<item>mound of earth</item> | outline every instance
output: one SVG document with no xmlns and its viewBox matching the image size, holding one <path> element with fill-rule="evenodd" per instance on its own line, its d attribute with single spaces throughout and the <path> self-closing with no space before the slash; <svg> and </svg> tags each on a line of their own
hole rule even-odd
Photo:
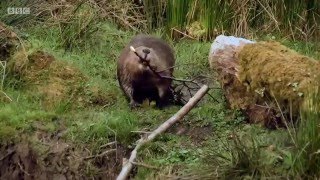
<svg viewBox="0 0 320 180">
<path fill-rule="evenodd" d="M 115 101 L 114 95 L 104 92 L 97 86 L 88 86 L 89 79 L 77 68 L 63 61 L 56 60 L 54 56 L 42 51 L 35 51 L 27 56 L 27 60 L 23 69 L 24 70 L 18 72 L 23 84 L 23 88 L 31 93 L 38 92 L 38 96 L 42 98 L 44 107 L 51 108 L 62 103 L 66 103 L 73 104 L 78 107 L 84 107 L 90 105 L 100 105 L 102 106 L 107 105 Z M 18 64 L 23 64 L 18 61 L 22 59 L 20 58 L 14 60 Z"/>
<path fill-rule="evenodd" d="M 79 69 L 64 61 L 58 60 L 53 56 L 46 52 L 40 50 L 29 53 L 22 41 L 20 41 L 16 33 L 4 24 L 0 22 L 0 61 L 3 63 L 7 63 L 2 67 L 6 67 L 7 78 L 13 78 L 18 79 L 23 90 L 27 91 L 34 96 L 41 97 L 44 107 L 49 108 L 55 107 L 57 104 L 66 103 L 79 107 L 84 107 L 90 105 L 96 105 L 105 106 L 109 104 L 113 104 L 115 101 L 115 95 L 103 91 L 98 85 L 96 86 L 89 85 L 89 78 L 84 75 Z M 6 100 L 1 94 L 1 99 Z"/>
<path fill-rule="evenodd" d="M 114 179 L 121 168 L 123 157 L 128 156 L 129 151 L 120 144 L 104 146 L 98 148 L 86 147 L 86 144 L 80 147 L 75 145 L 63 138 L 67 128 L 61 124 L 54 132 L 50 132 L 45 128 L 46 124 L 38 119 L 28 123 L 32 123 L 30 129 L 19 129 L 18 135 L 11 139 L 0 138 L 0 179 L 89 179 L 93 177 L 100 179 Z M 5 68 L 0 70 L 6 70 L 6 80 L 15 82 L 15 88 L 25 96 L 41 101 L 39 109 L 43 108 L 51 112 L 59 105 L 66 103 L 72 108 L 85 108 L 89 106 L 105 106 L 115 102 L 115 95 L 106 92 L 98 85 L 89 85 L 90 79 L 77 68 L 71 64 L 57 59 L 52 55 L 41 50 L 30 52 L 26 48 L 23 43 L 11 29 L 0 23 L 0 61 Z M 0 99 L 3 103 L 10 103 L 9 98 L 3 97 L 6 94 L 1 92 Z M 10 125 L 0 130 L 11 132 Z M 60 121 L 53 117 L 52 121 Z"/>
<path fill-rule="evenodd" d="M 115 179 L 121 168 L 122 162 L 122 158 L 128 156 L 129 151 L 118 144 L 116 147 L 105 146 L 107 147 L 101 147 L 97 155 L 93 155 L 84 147 L 77 147 L 74 145 L 70 144 L 59 138 L 59 133 L 55 134 L 49 134 L 40 130 L 31 137 L 22 137 L 19 142 L 11 143 L 4 143 L 0 144 L 0 159 L 1 163 L 0 168 L 0 179 L 57 179 L 61 180 L 68 179 L 88 179 L 94 177 L 98 179 Z"/>
</svg>

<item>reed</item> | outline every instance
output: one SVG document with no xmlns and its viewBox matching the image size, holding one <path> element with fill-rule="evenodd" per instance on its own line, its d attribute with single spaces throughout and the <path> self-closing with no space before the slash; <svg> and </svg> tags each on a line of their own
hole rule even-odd
<svg viewBox="0 0 320 180">
<path fill-rule="evenodd" d="M 192 1 L 186 0 L 169 0 L 171 1 L 167 1 L 166 18 L 166 26 L 167 32 L 169 32 L 173 38 L 177 37 L 178 35 L 175 30 L 181 31 L 182 30 L 186 27 L 187 18 L 187 14 L 189 10 L 189 6 Z"/>
<path fill-rule="evenodd" d="M 97 16 L 111 20 L 118 24 L 121 28 L 134 31 L 151 32 L 159 28 L 165 30 L 171 37 L 175 38 L 190 37 L 196 39 L 213 40 L 217 34 L 222 34 L 240 36 L 250 38 L 254 35 L 268 34 L 272 33 L 295 40 L 316 41 L 320 40 L 320 0 L 213 0 L 150 0 L 136 1 L 122 0 L 118 1 L 114 0 L 83 0 L 82 2 L 94 6 L 93 11 L 97 11 Z M 33 20 L 44 22 L 53 15 L 60 6 L 56 3 L 37 0 L 35 1 L 26 0 L 20 1 L 12 1 L 6 0 L 0 2 L 1 9 L 5 9 L 12 6 L 24 6 L 31 7 L 32 12 L 29 16 L 17 15 L 9 15 L 4 11 L 0 12 L 0 20 L 10 25 L 25 24 L 34 24 Z M 71 4 L 67 1 L 66 5 Z M 200 32 L 195 33 L 191 31 Z"/>
<path fill-rule="evenodd" d="M 199 22 L 205 31 L 203 39 L 210 40 L 214 38 L 216 34 L 230 34 L 240 36 L 251 37 L 251 33 L 276 33 L 280 35 L 294 39 L 307 40 L 319 40 L 320 30 L 319 26 L 320 20 L 320 1 L 316 0 L 305 1 L 301 0 L 220 0 L 178 0 L 156 1 L 146 0 L 147 7 L 152 10 L 145 15 L 150 19 L 156 20 L 156 23 L 149 25 L 152 29 L 162 27 L 164 24 L 169 31 L 176 39 L 177 33 L 172 33 L 172 29 L 177 29 L 183 34 L 192 34 L 192 32 L 188 32 L 188 26 L 190 26 L 195 22 Z M 154 14 L 157 14 L 156 19 Z M 164 12 L 164 7 L 166 7 Z"/>
<path fill-rule="evenodd" d="M 206 39 L 210 39 L 214 38 L 214 33 L 215 29 L 219 29 L 222 33 L 225 29 L 230 29 L 231 21 L 229 20 L 233 17 L 230 16 L 232 15 L 230 11 L 230 2 L 221 0 L 214 1 L 208 0 L 201 0 L 200 3 L 201 14 L 200 17 L 200 21 L 203 25 L 205 27 L 206 33 Z"/>
</svg>

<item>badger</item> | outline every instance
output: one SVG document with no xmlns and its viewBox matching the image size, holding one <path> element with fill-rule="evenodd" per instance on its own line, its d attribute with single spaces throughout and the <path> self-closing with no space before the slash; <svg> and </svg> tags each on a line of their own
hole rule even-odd
<svg viewBox="0 0 320 180">
<path fill-rule="evenodd" d="M 175 62 L 174 53 L 172 49 L 164 40 L 148 35 L 141 34 L 134 37 L 122 51 L 117 63 L 117 78 L 121 89 L 124 93 L 128 100 L 131 108 L 140 106 L 144 100 L 155 101 L 157 107 L 161 108 L 169 103 L 170 98 L 174 95 L 170 88 L 172 83 L 173 69 Z M 134 47 L 134 52 L 130 47 Z M 141 56 L 143 60 L 142 62 Z"/>
</svg>

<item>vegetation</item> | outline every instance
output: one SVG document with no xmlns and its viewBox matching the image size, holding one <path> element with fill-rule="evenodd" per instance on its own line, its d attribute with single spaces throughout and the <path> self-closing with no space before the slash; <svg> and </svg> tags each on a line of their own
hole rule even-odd
<svg viewBox="0 0 320 180">
<path fill-rule="evenodd" d="M 144 11 L 140 5 L 127 0 L 105 2 L 96 0 L 74 4 L 67 2 L 58 2 L 0 1 L 0 7 L 30 6 L 35 8 L 31 16 L 0 14 L 0 20 L 8 25 L 7 29 L 14 30 L 19 38 L 19 46 L 8 61 L 12 63 L 1 69 L 0 73 L 5 77 L 0 93 L 0 162 L 0 173 L 10 165 L 3 156 L 13 144 L 22 144 L 27 142 L 43 162 L 55 161 L 52 154 L 61 159 L 57 166 L 69 166 L 82 177 L 106 177 L 114 178 L 121 168 L 122 158 L 126 158 L 137 140 L 147 132 L 152 130 L 176 112 L 181 107 L 173 106 L 160 110 L 146 104 L 142 108 L 131 111 L 125 98 L 119 88 L 116 78 L 116 61 L 123 47 L 137 31 L 147 32 L 165 39 L 174 47 L 178 65 L 174 74 L 180 78 L 190 78 L 200 75 L 211 77 L 213 73 L 209 70 L 207 57 L 211 43 L 185 39 L 177 41 L 170 40 L 166 33 L 174 28 L 179 31 L 174 31 L 180 38 L 182 32 L 199 39 L 211 39 L 222 32 L 234 35 L 252 37 L 258 40 L 276 40 L 303 54 L 320 59 L 319 44 L 308 40 L 319 36 L 319 1 L 300 1 L 296 3 L 264 0 L 258 1 L 181 1 L 173 0 L 168 2 L 145 0 Z M 222 93 L 218 88 L 209 90 L 211 96 L 207 96 L 182 121 L 142 150 L 138 156 L 139 165 L 133 174 L 135 179 L 150 179 L 185 178 L 189 179 L 244 178 L 319 178 L 319 104 L 319 94 L 310 95 L 310 101 L 301 112 L 301 123 L 287 129 L 269 130 L 259 126 L 246 124 L 245 119 L 241 112 L 228 109 Z M 64 157 L 85 157 L 84 161 L 78 162 L 80 158 L 73 159 L 73 164 L 67 164 Z M 73 149 L 54 149 L 56 143 L 67 144 Z M 42 57 L 45 61 L 53 57 L 53 61 L 42 67 L 38 61 Z M 217 85 L 213 77 L 205 80 L 212 86 Z M 186 29 L 197 30 L 196 37 Z M 257 32 L 261 29 L 268 34 L 262 36 Z M 20 64 L 15 63 L 24 58 L 28 60 Z M 116 148 L 117 154 L 107 154 Z M 23 164 L 22 168 L 28 171 L 28 166 Z M 202 13 L 196 13 L 200 8 Z M 114 147 L 112 142 L 118 142 Z M 58 154 L 64 151 L 64 156 Z M 48 146 L 53 150 L 47 151 Z"/>
<path fill-rule="evenodd" d="M 160 2 L 152 3 L 147 1 L 145 9 L 155 11 L 161 10 L 165 6 L 167 6 L 166 13 L 166 26 L 170 33 L 175 32 L 175 28 L 196 38 L 207 39 L 212 39 L 218 34 L 224 33 L 239 36 L 253 37 L 255 34 L 268 33 L 277 33 L 288 38 L 308 40 L 316 39 L 319 37 L 320 9 L 320 3 L 316 0 L 307 1 L 299 0 L 292 1 L 286 0 L 254 0 L 256 1 L 244 0 L 237 1 L 229 0 L 224 1 L 196 0 L 185 1 L 177 0 L 170 1 L 161 1 L 164 6 L 155 5 Z M 163 21 L 163 16 L 152 16 L 154 21 Z M 172 34 L 175 38 L 178 34 Z"/>
</svg>

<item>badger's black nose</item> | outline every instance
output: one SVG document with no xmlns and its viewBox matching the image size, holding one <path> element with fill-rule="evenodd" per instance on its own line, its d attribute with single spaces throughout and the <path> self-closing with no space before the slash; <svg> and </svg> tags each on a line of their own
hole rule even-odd
<svg viewBox="0 0 320 180">
<path fill-rule="evenodd" d="M 150 53 L 150 50 L 148 49 L 143 49 L 143 51 L 142 49 L 143 53 L 148 54 Z"/>
</svg>

